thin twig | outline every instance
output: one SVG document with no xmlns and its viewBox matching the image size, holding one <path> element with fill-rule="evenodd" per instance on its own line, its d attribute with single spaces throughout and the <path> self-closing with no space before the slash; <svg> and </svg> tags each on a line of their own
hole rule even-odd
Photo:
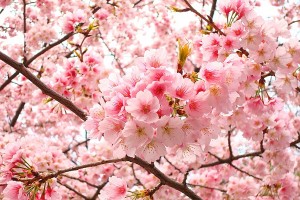
<svg viewBox="0 0 300 200">
<path fill-rule="evenodd" d="M 118 69 L 119 69 L 124 76 L 125 73 L 120 63 L 118 58 L 116 57 L 115 52 L 113 52 L 105 41 L 100 30 L 101 29 L 98 29 L 99 33 L 99 37 L 102 41 L 108 50 L 112 55 L 113 56 L 115 61 L 116 61 Z"/>
<path fill-rule="evenodd" d="M 159 184 L 148 193 L 151 198 L 153 199 L 153 196 L 155 192 L 159 190 L 161 186 L 163 186 L 162 182 L 159 183 Z"/>
<path fill-rule="evenodd" d="M 215 25 L 215 23 L 210 20 L 209 20 L 201 14 L 195 9 L 192 6 L 187 0 L 183 0 L 188 7 L 189 7 L 190 11 L 194 13 L 204 20 L 205 21 L 210 25 L 217 31 L 222 35 L 226 36 L 224 35 L 227 35 Z"/>
<path fill-rule="evenodd" d="M 84 183 L 92 187 L 98 188 L 97 187 L 99 186 L 90 183 L 79 178 L 70 176 L 65 174 L 60 175 L 62 176 L 73 180 L 76 180 L 80 182 Z"/>
<path fill-rule="evenodd" d="M 228 131 L 228 137 L 227 135 L 228 139 L 228 145 L 230 156 L 230 157 L 234 157 L 232 148 L 231 139 L 231 133 L 232 133 L 234 129 Z"/>
<path fill-rule="evenodd" d="M 0 51 L 0 59 L 9 65 L 22 74 L 28 79 L 35 85 L 42 90 L 43 93 L 51 97 L 56 100 L 60 103 L 68 108 L 75 114 L 83 120 L 85 121 L 87 118 L 86 114 L 69 100 L 64 97 L 51 89 L 36 77 L 22 64 L 15 61 Z"/>
<path fill-rule="evenodd" d="M 249 176 L 254 178 L 260 181 L 262 181 L 262 179 L 255 176 L 237 167 L 231 163 L 229 165 L 233 167 L 235 169 L 243 173 L 248 175 Z"/>
<path fill-rule="evenodd" d="M 177 171 L 182 172 L 179 168 L 172 163 L 171 164 L 171 160 L 170 162 L 166 157 L 167 156 L 162 157 L 173 167 L 177 170 Z"/>
<path fill-rule="evenodd" d="M 195 194 L 192 190 L 184 185 L 177 182 L 171 179 L 153 165 L 146 162 L 138 157 L 133 158 L 131 157 L 125 157 L 128 159 L 126 160 L 134 163 L 137 164 L 143 168 L 148 172 L 156 176 L 160 180 L 163 185 L 167 185 L 183 193 L 190 198 L 194 200 L 201 200 L 201 198 Z"/>
<path fill-rule="evenodd" d="M 134 165 L 132 162 L 131 165 L 133 176 L 136 180 L 137 184 L 141 185 L 144 189 L 146 188 L 144 184 L 141 182 L 139 178 L 137 178 L 134 167 Z"/>
<path fill-rule="evenodd" d="M 103 187 L 109 182 L 107 181 L 103 183 L 104 184 L 99 185 L 95 193 L 92 198 L 89 199 L 91 200 L 96 200 L 101 190 L 102 188 L 103 190 Z"/>
<path fill-rule="evenodd" d="M 64 155 L 65 154 L 69 152 L 67 151 L 71 151 L 70 150 L 79 146 L 85 144 L 89 141 L 91 140 L 89 139 L 87 139 L 81 142 L 78 142 L 77 144 L 73 146 L 69 146 L 67 149 L 63 150 Z"/>
<path fill-rule="evenodd" d="M 212 3 L 211 10 L 210 11 L 210 15 L 209 15 L 212 20 L 216 9 L 217 0 L 213 0 Z"/>
<path fill-rule="evenodd" d="M 25 102 L 21 102 L 19 105 L 19 107 L 18 107 L 14 116 L 10 122 L 10 126 L 13 127 L 14 127 L 17 121 L 19 116 L 25 105 Z"/>
<path fill-rule="evenodd" d="M 89 198 L 77 191 L 72 187 L 66 184 L 64 184 L 59 181 L 57 181 L 59 184 L 65 187 L 73 192 L 79 196 L 86 200 L 89 200 Z"/>
<path fill-rule="evenodd" d="M 295 20 L 289 23 L 288 26 L 289 26 L 295 23 L 300 22 L 300 19 L 296 20 Z"/>
<path fill-rule="evenodd" d="M 0 91 L 2 91 L 13 79 L 19 75 L 19 73 L 17 70 L 13 75 L 9 76 L 7 80 L 0 86 Z"/>
<path fill-rule="evenodd" d="M 133 4 L 133 8 L 143 1 L 144 0 L 139 0 Z"/>
<path fill-rule="evenodd" d="M 42 55 L 49 50 L 54 47 L 60 44 L 66 40 L 68 39 L 76 33 L 73 32 L 71 32 L 69 33 L 57 41 L 48 45 L 48 46 L 43 49 L 29 59 L 28 60 L 24 65 L 27 66 L 31 64 L 35 59 Z"/>
<path fill-rule="evenodd" d="M 182 180 L 183 185 L 187 186 L 185 185 L 187 185 L 186 180 L 187 182 L 187 178 L 188 176 L 190 171 L 193 171 L 190 169 L 188 169 L 184 175 L 183 182 Z"/>
<path fill-rule="evenodd" d="M 187 183 L 187 185 L 196 187 L 200 187 L 206 189 L 216 190 L 221 192 L 226 193 L 227 191 L 223 189 L 211 187 L 202 185 L 196 184 Z"/>
</svg>

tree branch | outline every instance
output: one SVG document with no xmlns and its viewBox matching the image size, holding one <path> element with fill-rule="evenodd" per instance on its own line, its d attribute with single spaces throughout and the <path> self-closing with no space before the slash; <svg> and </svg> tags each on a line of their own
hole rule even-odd
<svg viewBox="0 0 300 200">
<path fill-rule="evenodd" d="M 300 19 L 296 20 L 295 20 L 289 23 L 288 26 L 289 26 L 295 23 L 300 22 Z"/>
<path fill-rule="evenodd" d="M 247 174 L 247 175 L 256 179 L 260 181 L 262 181 L 262 179 L 255 176 L 237 167 L 231 163 L 229 165 L 231 166 L 238 171 L 240 171 L 242 173 Z"/>
<path fill-rule="evenodd" d="M 90 183 L 79 178 L 70 176 L 65 174 L 61 175 L 62 176 L 73 180 L 77 180 L 78 181 L 86 184 L 92 187 L 98 188 L 98 186 Z"/>
<path fill-rule="evenodd" d="M 141 182 L 139 178 L 137 178 L 134 167 L 134 165 L 132 162 L 131 167 L 133 175 L 133 176 L 136 180 L 136 183 L 140 185 L 145 189 L 146 188 L 142 182 Z"/>
<path fill-rule="evenodd" d="M 210 15 L 209 15 L 211 19 L 213 19 L 214 13 L 216 9 L 217 0 L 213 0 L 212 3 L 211 10 L 210 11 Z"/>
<path fill-rule="evenodd" d="M 62 152 L 65 154 L 69 152 L 67 151 L 71 151 L 70 150 L 79 146 L 83 144 L 87 144 L 88 141 L 90 141 L 90 139 L 86 139 L 86 140 L 79 142 L 75 145 L 74 146 L 70 146 Z"/>
<path fill-rule="evenodd" d="M 101 29 L 98 29 L 99 33 L 99 37 L 102 41 L 107 49 L 112 55 L 113 56 L 115 61 L 116 61 L 117 65 L 117 66 L 123 75 L 125 74 L 125 73 L 120 63 L 118 58 L 115 56 L 115 52 L 113 52 L 105 41 L 100 30 Z"/>
<path fill-rule="evenodd" d="M 2 91 L 13 79 L 19 75 L 19 73 L 17 70 L 13 75 L 9 76 L 7 80 L 0 86 L 0 91 Z"/>
<path fill-rule="evenodd" d="M 143 1 L 144 0 L 139 0 L 133 4 L 133 8 Z"/>
<path fill-rule="evenodd" d="M 212 187 L 201 185 L 197 184 L 193 184 L 187 183 L 187 185 L 197 187 L 202 187 L 200 188 L 215 190 L 225 193 L 228 192 L 226 190 Z"/>
<path fill-rule="evenodd" d="M 25 105 L 25 102 L 21 102 L 19 105 L 19 107 L 17 109 L 15 114 L 10 123 L 10 126 L 13 127 L 14 127 L 20 114 L 23 109 Z"/>
<path fill-rule="evenodd" d="M 73 192 L 79 196 L 86 200 L 89 200 L 89 198 L 77 191 L 72 187 L 66 184 L 64 184 L 59 181 L 57 181 L 59 184 L 65 187 Z"/>
<path fill-rule="evenodd" d="M 199 16 L 199 17 L 205 21 L 210 25 L 217 31 L 222 35 L 226 36 L 224 35 L 227 35 L 221 30 L 217 27 L 213 21 L 209 20 L 205 17 L 192 7 L 192 6 L 187 0 L 183 0 L 188 7 L 189 7 L 190 11 L 194 13 Z"/>
<path fill-rule="evenodd" d="M 137 164 L 143 168 L 148 172 L 151 173 L 156 176 L 160 180 L 163 185 L 166 185 L 177 190 L 181 192 L 190 198 L 194 200 L 200 200 L 202 199 L 198 196 L 190 189 L 184 185 L 177 182 L 173 180 L 168 177 L 154 166 L 146 162 L 138 157 L 133 158 L 129 157 L 126 157 L 127 160 L 136 164 Z"/>
<path fill-rule="evenodd" d="M 230 156 L 230 157 L 234 157 L 231 143 L 231 134 L 234 130 L 234 128 L 228 131 L 228 145 Z"/>
<path fill-rule="evenodd" d="M 71 32 L 69 33 L 62 38 L 55 42 L 50 44 L 46 47 L 33 56 L 29 59 L 28 60 L 24 65 L 27 66 L 31 64 L 35 59 L 42 55 L 49 50 L 54 47 L 60 44 L 66 40 L 68 39 L 76 33 L 73 32 Z"/>
<path fill-rule="evenodd" d="M 161 186 L 162 186 L 164 185 L 160 182 L 159 184 L 148 193 L 151 198 L 153 199 L 153 196 L 155 192 L 159 190 Z"/>
<path fill-rule="evenodd" d="M 27 69 L 26 69 L 24 65 L 15 61 L 0 51 L 0 59 L 15 69 L 22 74 L 28 79 L 35 85 L 42 90 L 43 93 L 51 97 L 56 100 L 60 103 L 68 108 L 75 114 L 83 120 L 85 121 L 87 118 L 86 114 L 80 109 L 73 104 L 72 102 L 56 92 L 51 89 L 36 77 Z"/>
<path fill-rule="evenodd" d="M 108 182 L 109 181 L 104 182 L 103 184 L 99 185 L 95 193 L 92 198 L 89 199 L 92 200 L 96 200 L 101 190 Z"/>
</svg>

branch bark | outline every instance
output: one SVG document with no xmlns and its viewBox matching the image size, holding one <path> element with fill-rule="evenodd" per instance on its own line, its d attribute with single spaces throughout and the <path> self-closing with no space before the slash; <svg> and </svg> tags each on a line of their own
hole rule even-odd
<svg viewBox="0 0 300 200">
<path fill-rule="evenodd" d="M 195 9 L 194 8 L 187 0 L 183 0 L 188 7 L 189 7 L 190 11 L 194 13 L 199 16 L 199 17 L 205 21 L 210 25 L 217 31 L 220 32 L 218 33 L 225 36 L 226 34 L 215 25 L 215 23 L 210 20 L 209 20 L 201 14 Z"/>
<path fill-rule="evenodd" d="M 13 75 L 9 76 L 7 80 L 0 86 L 0 91 L 2 91 L 13 79 L 19 75 L 19 73 L 17 70 Z"/>
<path fill-rule="evenodd" d="M 25 66 L 29 66 L 35 59 L 42 55 L 49 50 L 54 47 L 62 43 L 63 42 L 68 39 L 76 33 L 73 32 L 71 32 L 69 33 L 57 41 L 48 45 L 48 46 L 41 50 L 36 54 L 29 59 L 28 60 L 28 61 L 24 63 Z"/>
<path fill-rule="evenodd" d="M 42 90 L 43 93 L 51 97 L 69 109 L 75 114 L 83 120 L 85 121 L 87 119 L 87 115 L 80 109 L 73 104 L 72 102 L 56 92 L 51 89 L 36 77 L 22 64 L 15 61 L 0 51 L 0 59 L 4 62 L 9 65 L 22 74 L 28 79 L 35 85 Z"/>
<path fill-rule="evenodd" d="M 10 126 L 13 127 L 14 127 L 20 114 L 23 109 L 25 105 L 25 102 L 21 102 L 18 108 L 17 109 L 17 110 L 13 118 L 10 123 Z"/>
<path fill-rule="evenodd" d="M 217 0 L 213 0 L 212 3 L 211 10 L 210 11 L 210 15 L 209 15 L 211 19 L 213 19 L 214 13 L 216 9 Z"/>
</svg>

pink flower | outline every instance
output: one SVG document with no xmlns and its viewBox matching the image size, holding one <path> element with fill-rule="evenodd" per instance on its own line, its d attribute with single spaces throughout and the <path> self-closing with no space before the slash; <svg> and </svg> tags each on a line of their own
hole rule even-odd
<svg viewBox="0 0 300 200">
<path fill-rule="evenodd" d="M 122 133 L 125 138 L 126 136 L 125 143 L 130 147 L 137 147 L 143 145 L 147 140 L 152 138 L 154 133 L 154 131 L 152 127 L 147 123 L 139 121 L 133 120 L 132 121 L 128 121 L 125 126 Z"/>
<path fill-rule="evenodd" d="M 229 95 L 227 87 L 226 87 L 222 84 L 210 84 L 208 90 L 205 91 L 206 101 L 209 105 L 216 109 L 216 111 L 223 112 L 227 112 L 229 108 L 230 109 L 232 105 L 229 100 Z"/>
<path fill-rule="evenodd" d="M 124 96 L 118 93 L 116 96 L 115 96 L 109 101 L 105 104 L 105 110 L 107 115 L 109 116 L 120 115 L 124 112 L 125 108 L 125 100 Z"/>
<path fill-rule="evenodd" d="M 147 50 L 144 55 L 144 57 L 137 60 L 138 63 L 141 63 L 141 67 L 142 66 L 147 69 L 152 68 L 159 68 L 167 65 L 166 60 L 167 54 L 166 50 L 161 48 L 162 49 L 155 49 Z"/>
<path fill-rule="evenodd" d="M 107 185 L 101 190 L 100 197 L 101 200 L 120 200 L 125 199 L 126 194 L 127 190 L 127 185 L 125 181 L 121 179 L 116 177 L 117 176 L 113 176 L 109 178 L 109 181 Z"/>
<path fill-rule="evenodd" d="M 137 149 L 137 151 L 141 156 L 144 160 L 150 163 L 155 161 L 159 159 L 161 155 L 162 156 L 163 156 L 167 153 L 166 150 L 165 146 L 159 141 L 156 139 L 151 139 L 153 140 L 148 140 L 144 146 Z"/>
<path fill-rule="evenodd" d="M 183 123 L 183 122 L 181 119 L 177 118 L 173 118 L 166 116 L 164 116 L 156 122 L 157 130 L 157 139 L 163 143 L 166 146 L 172 147 L 177 144 L 181 144 L 183 141 L 184 137 L 184 133 L 182 129 Z"/>
<path fill-rule="evenodd" d="M 285 47 L 278 47 L 276 50 L 274 57 L 274 58 L 271 59 L 270 64 L 271 69 L 275 70 L 276 69 L 280 67 L 282 68 L 286 68 L 286 66 L 289 62 L 293 61 L 292 60 L 291 56 L 287 53 Z"/>
<path fill-rule="evenodd" d="M 84 23 L 85 19 L 86 19 L 86 15 L 84 11 L 79 9 L 74 12 L 75 13 L 69 13 L 71 12 L 66 13 L 65 18 L 64 16 L 63 29 L 65 33 L 66 31 L 66 33 L 74 31 L 74 29 L 78 24 L 83 23 Z"/>
<path fill-rule="evenodd" d="M 0 7 L 4 8 L 10 4 L 11 4 L 12 0 L 1 0 L 0 3 Z"/>
<path fill-rule="evenodd" d="M 196 98 L 190 99 L 185 108 L 186 113 L 190 116 L 193 117 L 200 117 L 204 115 L 204 114 L 209 112 L 210 110 L 211 112 L 211 107 L 209 105 L 206 101 L 205 96 L 204 97 L 203 93 L 199 93 L 199 94 L 194 97 Z"/>
<path fill-rule="evenodd" d="M 106 10 L 102 8 L 103 9 L 101 9 L 97 12 L 95 13 L 95 17 L 100 20 L 104 20 L 107 19 L 110 13 Z"/>
<path fill-rule="evenodd" d="M 24 187 L 22 183 L 20 182 L 13 181 L 9 181 L 7 184 L 7 185 L 3 192 L 4 200 L 27 200 L 28 198 L 25 192 L 23 187 Z"/>
<path fill-rule="evenodd" d="M 96 104 L 90 109 L 89 113 L 90 115 L 87 120 L 84 124 L 84 128 L 89 131 L 90 131 L 90 133 L 89 137 L 94 138 L 99 138 L 102 136 L 102 132 L 98 131 L 98 128 L 99 122 L 103 120 L 105 116 L 105 113 L 102 107 L 98 104 Z"/>
<path fill-rule="evenodd" d="M 183 100 L 187 100 L 193 97 L 195 92 L 193 89 L 194 88 L 194 84 L 191 80 L 187 78 L 183 78 L 180 74 L 176 74 L 176 76 L 174 80 L 174 83 L 172 84 L 170 89 L 169 92 L 172 96 L 172 97 L 177 98 Z"/>
<path fill-rule="evenodd" d="M 160 107 L 159 101 L 156 96 L 155 98 L 152 94 L 152 93 L 147 90 L 143 91 L 139 91 L 136 96 L 136 98 L 134 98 L 127 100 L 127 102 L 128 106 L 125 107 L 126 111 L 130 113 L 134 118 L 140 121 L 144 121 L 148 123 L 150 123 L 154 122 L 158 120 L 158 116 L 157 111 L 158 111 Z"/>
<path fill-rule="evenodd" d="M 200 76 L 209 83 L 219 83 L 224 80 L 223 79 L 224 73 L 223 64 L 219 62 L 212 62 L 206 65 L 206 66 L 201 68 L 200 72 Z"/>
<path fill-rule="evenodd" d="M 57 187 L 55 187 L 56 183 L 56 180 L 55 182 L 51 182 L 45 190 L 44 199 L 47 200 L 61 200 L 62 198 L 61 194 L 59 192 Z M 42 197 L 41 199 L 43 199 Z"/>
<path fill-rule="evenodd" d="M 112 144 L 116 142 L 116 141 L 120 135 L 122 130 L 123 130 L 124 126 L 124 122 L 120 120 L 112 118 L 107 117 L 102 121 L 99 123 L 98 127 L 98 131 L 102 133 L 104 133 L 104 139 Z"/>
<path fill-rule="evenodd" d="M 168 85 L 169 84 L 165 84 L 167 83 L 165 82 L 154 81 L 154 82 L 147 86 L 147 89 L 155 96 L 160 99 L 163 98 Z"/>
</svg>

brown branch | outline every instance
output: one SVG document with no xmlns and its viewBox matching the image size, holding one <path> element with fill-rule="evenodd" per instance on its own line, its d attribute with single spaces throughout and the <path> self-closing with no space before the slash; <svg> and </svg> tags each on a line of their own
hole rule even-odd
<svg viewBox="0 0 300 200">
<path fill-rule="evenodd" d="M 182 183 L 182 184 L 186 186 L 187 185 L 187 181 L 186 183 L 188 175 L 190 171 L 193 171 L 190 169 L 188 169 L 184 175 L 184 177 Z"/>
<path fill-rule="evenodd" d="M 13 79 L 19 75 L 19 73 L 17 70 L 13 75 L 9 76 L 7 80 L 0 86 L 0 91 L 2 91 Z"/>
<path fill-rule="evenodd" d="M 240 171 L 242 173 L 247 174 L 247 175 L 256 179 L 260 181 L 262 181 L 262 179 L 255 176 L 237 167 L 231 163 L 229 165 L 231 166 L 238 171 Z"/>
<path fill-rule="evenodd" d="M 33 56 L 26 62 L 25 63 L 24 65 L 27 66 L 31 64 L 35 59 L 42 55 L 49 50 L 54 47 L 60 44 L 66 40 L 68 39 L 76 33 L 73 32 L 71 32 L 69 33 L 62 38 L 55 42 L 50 44 L 46 47 Z"/>
<path fill-rule="evenodd" d="M 221 30 L 217 27 L 213 21 L 209 20 L 201 14 L 195 9 L 192 6 L 187 0 L 183 0 L 188 7 L 189 7 L 190 11 L 194 13 L 199 16 L 199 17 L 205 21 L 210 25 L 217 31 L 222 35 L 226 36 L 224 35 L 227 35 Z"/>
<path fill-rule="evenodd" d="M 22 74 L 28 79 L 35 85 L 42 90 L 43 93 L 51 97 L 56 100 L 60 103 L 68 108 L 75 114 L 83 120 L 85 121 L 87 118 L 86 114 L 80 109 L 73 104 L 72 102 L 56 92 L 51 89 L 36 77 L 27 69 L 26 69 L 24 65 L 15 61 L 0 51 L 0 59 L 15 69 Z"/>
<path fill-rule="evenodd" d="M 72 32 L 68 34 L 64 36 L 64 37 L 57 41 L 49 45 L 36 54 L 32 57 L 26 61 L 25 56 L 24 59 L 24 66 L 27 67 L 37 58 L 41 55 L 43 54 L 52 48 L 60 44 L 64 41 L 71 37 L 71 36 L 75 34 Z M 19 75 L 19 72 L 17 71 L 4 82 L 0 87 L 0 91 L 4 89 L 13 79 Z M 71 52 L 70 55 L 68 54 L 64 57 L 68 57 L 74 52 Z"/>
<path fill-rule="evenodd" d="M 100 30 L 101 29 L 97 29 L 99 30 L 99 37 L 102 41 L 108 50 L 112 55 L 113 56 L 115 61 L 116 61 L 117 65 L 117 66 L 123 75 L 125 74 L 125 73 L 120 63 L 118 58 L 116 57 L 115 52 L 113 52 L 105 41 Z"/>
<path fill-rule="evenodd" d="M 104 184 L 99 185 L 95 193 L 92 198 L 89 199 L 91 200 L 97 200 L 97 198 L 101 190 L 102 188 L 103 190 L 103 187 L 109 182 L 107 181 L 103 183 Z"/>
<path fill-rule="evenodd" d="M 143 1 L 144 0 L 139 0 L 133 4 L 133 8 Z"/>
<path fill-rule="evenodd" d="M 232 164 L 232 161 L 230 162 L 225 163 L 231 166 L 237 170 L 250 176 L 258 180 L 262 180 L 262 179 L 250 174 L 250 173 L 247 172 L 239 168 Z M 221 162 L 223 161 L 222 158 L 221 158 L 214 154 L 210 152 L 207 152 L 214 157 L 219 161 Z M 232 158 L 231 156 L 230 158 Z"/>
<path fill-rule="evenodd" d="M 166 157 L 167 156 L 162 157 L 173 167 L 178 171 L 181 173 L 183 172 L 176 166 L 172 163 L 171 164 L 171 160 L 170 162 Z"/>
<path fill-rule="evenodd" d="M 23 109 L 25 105 L 25 102 L 21 102 L 19 105 L 19 107 L 18 107 L 14 116 L 10 122 L 10 126 L 13 127 L 14 127 L 20 114 Z"/>
<path fill-rule="evenodd" d="M 201 165 L 200 168 L 205 168 L 213 166 L 217 166 L 218 165 L 227 163 L 228 164 L 232 162 L 233 161 L 243 158 L 250 157 L 254 157 L 261 156 L 261 155 L 264 151 L 265 150 L 261 150 L 259 151 L 258 151 L 250 153 L 245 154 L 232 157 L 226 158 L 228 159 L 223 159 L 219 158 L 218 161 L 217 161 L 210 163 Z"/>
<path fill-rule="evenodd" d="M 177 190 L 181 192 L 190 198 L 194 200 L 200 200 L 202 199 L 198 196 L 190 189 L 183 184 L 177 182 L 171 179 L 159 170 L 153 165 L 146 162 L 138 157 L 133 158 L 131 157 L 126 157 L 127 160 L 133 163 L 137 164 L 143 168 L 148 172 L 156 176 L 160 180 L 163 185 L 166 185 Z"/>
<path fill-rule="evenodd" d="M 164 185 L 160 182 L 156 187 L 149 191 L 148 195 L 153 199 L 153 196 L 155 192 L 159 190 L 161 186 L 162 186 Z"/>
<path fill-rule="evenodd" d="M 187 185 L 196 187 L 200 187 L 206 189 L 216 190 L 221 192 L 226 193 L 227 191 L 223 189 L 211 187 L 197 184 L 193 184 L 187 183 Z"/>
<path fill-rule="evenodd" d="M 137 178 L 134 167 L 134 165 L 132 162 L 131 165 L 133 176 L 136 180 L 136 183 L 140 185 L 145 189 L 146 188 L 144 184 L 141 182 L 139 178 Z"/>
<path fill-rule="evenodd" d="M 266 73 L 261 75 L 261 79 L 263 79 L 269 76 L 275 76 L 275 72 L 271 70 L 270 72 Z"/>
<path fill-rule="evenodd" d="M 64 184 L 59 181 L 57 181 L 59 184 L 65 187 L 73 192 L 79 196 L 86 200 L 89 200 L 89 198 L 77 191 L 72 187 L 66 184 Z"/>
<path fill-rule="evenodd" d="M 69 152 L 67 151 L 71 151 L 70 150 L 79 146 L 85 144 L 89 141 L 91 140 L 89 139 L 87 139 L 81 142 L 79 142 L 75 145 L 71 147 L 70 145 L 67 149 L 66 149 L 62 152 L 65 154 Z"/>
<path fill-rule="evenodd" d="M 70 176 L 65 174 L 61 175 L 62 176 L 73 180 L 77 180 L 78 181 L 86 184 L 92 187 L 98 188 L 98 186 L 90 183 L 79 178 Z"/>
<path fill-rule="evenodd" d="M 18 181 L 26 182 L 28 184 L 34 183 L 35 181 L 39 181 L 41 184 L 45 182 L 49 179 L 57 177 L 67 172 L 75 171 L 81 169 L 98 166 L 101 165 L 120 162 L 127 161 L 134 163 L 140 166 L 148 172 L 154 175 L 161 181 L 161 185 L 166 185 L 175 189 L 181 192 L 187 196 L 194 200 L 200 200 L 202 199 L 198 196 L 190 189 L 185 185 L 177 182 L 167 176 L 153 165 L 154 164 L 150 164 L 143 160 L 138 157 L 133 158 L 131 157 L 126 156 L 126 157 L 119 159 L 106 160 L 79 166 L 72 167 L 67 169 L 59 170 L 42 177 L 41 176 L 37 176 L 31 179 L 18 179 Z"/>
<path fill-rule="evenodd" d="M 228 145 L 230 156 L 230 157 L 234 157 L 231 143 L 231 134 L 234 130 L 234 128 L 228 131 Z"/>
<path fill-rule="evenodd" d="M 210 15 L 209 15 L 212 20 L 216 9 L 217 0 L 213 0 L 210 12 Z"/>
<path fill-rule="evenodd" d="M 300 132 L 298 132 L 298 136 L 297 140 L 294 141 L 290 143 L 290 147 L 296 147 L 297 148 L 298 147 L 297 144 L 300 143 Z"/>
<path fill-rule="evenodd" d="M 295 20 L 289 23 L 288 26 L 289 26 L 295 23 L 300 22 L 300 19 L 296 20 Z"/>
</svg>

